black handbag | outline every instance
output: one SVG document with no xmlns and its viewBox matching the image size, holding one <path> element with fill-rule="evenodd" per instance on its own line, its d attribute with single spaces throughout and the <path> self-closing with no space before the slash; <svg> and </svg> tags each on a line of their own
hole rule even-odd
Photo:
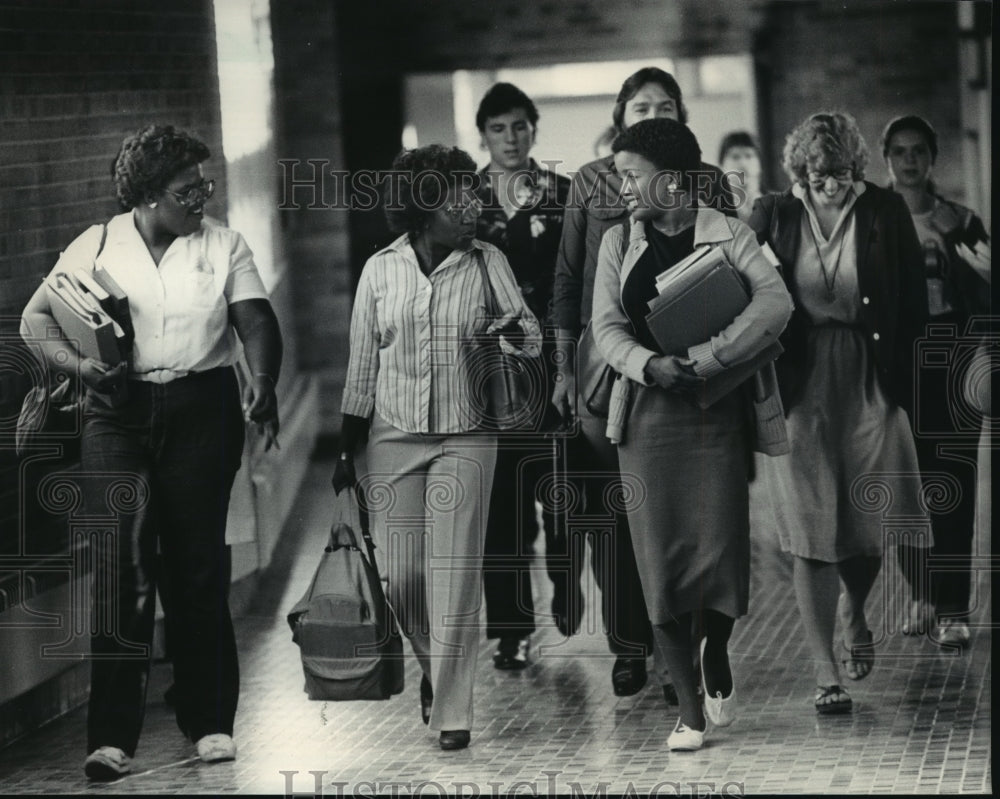
<svg viewBox="0 0 1000 799">
<path fill-rule="evenodd" d="M 578 393 L 588 411 L 594 416 L 608 419 L 613 387 L 618 374 L 599 352 L 594 339 L 591 320 L 584 329 L 578 344 Z M 622 264 L 628 248 L 631 226 L 628 216 L 621 225 L 621 237 L 622 241 L 620 255 Z"/>
<path fill-rule="evenodd" d="M 545 382 L 536 359 L 523 358 L 503 351 L 497 339 L 491 336 L 484 338 L 474 350 L 475 361 L 469 365 L 473 400 L 482 414 L 481 429 L 495 431 L 529 430 L 538 428 L 545 404 Z M 491 321 L 503 316 L 489 277 L 482 251 L 476 248 L 475 253 L 484 286 L 486 312 Z"/>
<path fill-rule="evenodd" d="M 609 413 L 611 395 L 617 373 L 606 361 L 597 348 L 590 321 L 588 323 L 578 343 L 579 369 L 578 389 L 580 397 L 588 411 L 594 416 L 607 419 Z"/>
<path fill-rule="evenodd" d="M 330 539 L 307 591 L 287 615 L 295 643 L 299 646 L 305 681 L 304 689 L 313 700 L 384 700 L 404 690 L 404 661 L 402 640 L 383 591 L 375 556 L 375 548 L 368 527 L 368 516 L 360 486 L 347 491 L 340 517 L 332 525 Z M 354 527 L 342 518 L 344 508 L 356 518 L 367 552 L 367 559 L 360 547 Z"/>
</svg>

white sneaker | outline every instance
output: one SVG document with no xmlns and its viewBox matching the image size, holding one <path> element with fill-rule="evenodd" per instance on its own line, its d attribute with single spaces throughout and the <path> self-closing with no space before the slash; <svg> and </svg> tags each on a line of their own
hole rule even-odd
<svg viewBox="0 0 1000 799">
<path fill-rule="evenodd" d="M 934 631 L 932 637 L 935 642 L 940 645 L 965 647 L 970 643 L 971 637 L 970 631 L 966 623 L 958 619 L 941 618 Z"/>
<path fill-rule="evenodd" d="M 675 728 L 668 738 L 668 748 L 672 751 L 696 751 L 702 747 L 704 739 L 704 731 L 698 731 L 687 727 L 678 719 Z"/>
<path fill-rule="evenodd" d="M 197 741 L 196 746 L 199 757 L 203 762 L 211 763 L 235 760 L 236 754 L 236 746 L 231 736 L 221 733 L 215 733 L 204 736 Z"/>
<path fill-rule="evenodd" d="M 702 682 L 704 686 L 704 702 L 705 714 L 716 727 L 725 727 L 731 725 L 736 717 L 737 704 L 736 700 L 735 683 L 732 687 L 729 696 L 724 698 L 718 690 L 715 696 L 711 696 L 705 683 L 704 664 L 704 653 L 707 639 L 702 639 L 700 651 L 700 659 Z"/>
<path fill-rule="evenodd" d="M 131 760 L 120 748 L 109 746 L 102 746 L 97 749 L 86 758 L 84 770 L 87 777 L 93 780 L 108 781 L 117 779 L 131 772 Z"/>
</svg>

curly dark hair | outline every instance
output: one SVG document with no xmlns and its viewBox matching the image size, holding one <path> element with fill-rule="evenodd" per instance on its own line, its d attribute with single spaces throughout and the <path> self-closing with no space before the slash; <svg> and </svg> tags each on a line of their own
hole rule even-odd
<svg viewBox="0 0 1000 799">
<path fill-rule="evenodd" d="M 612 153 L 626 151 L 640 155 L 648 160 L 659 170 L 679 173 L 682 186 L 689 192 L 693 190 L 693 179 L 701 164 L 701 150 L 695 135 L 685 124 L 665 117 L 639 121 L 619 134 L 612 143 Z"/>
<path fill-rule="evenodd" d="M 850 168 L 854 180 L 862 180 L 869 156 L 868 147 L 854 118 L 849 114 L 842 112 L 822 112 L 811 115 L 787 135 L 783 153 L 783 168 L 792 181 L 805 187 L 809 171 L 828 173 Z"/>
<path fill-rule="evenodd" d="M 385 208 L 386 218 L 390 228 L 397 233 L 407 232 L 412 238 L 422 232 L 430 215 L 443 205 L 449 188 L 459 186 L 475 190 L 480 180 L 476 172 L 476 164 L 469 154 L 457 147 L 448 147 L 437 143 L 409 150 L 404 149 L 397 155 L 392 164 L 394 194 L 398 191 L 398 196 L 390 196 Z"/>
<path fill-rule="evenodd" d="M 507 113 L 519 108 L 524 110 L 533 128 L 537 125 L 539 118 L 538 110 L 533 102 L 523 91 L 513 84 L 500 82 L 496 84 L 489 89 L 482 99 L 478 108 L 476 116 L 476 124 L 481 133 L 485 130 L 486 119 Z"/>
<path fill-rule="evenodd" d="M 687 124 L 687 110 L 683 103 L 681 89 L 674 76 L 657 67 L 645 67 L 634 73 L 625 80 L 616 99 L 612 115 L 614 127 L 620 132 L 624 130 L 624 114 L 626 104 L 648 83 L 658 84 L 676 102 L 679 122 Z"/>
<path fill-rule="evenodd" d="M 149 125 L 124 139 L 111 167 L 111 175 L 119 203 L 123 210 L 131 210 L 150 196 L 162 191 L 177 174 L 190 166 L 201 163 L 210 157 L 210 151 L 203 142 L 171 126 Z"/>
</svg>

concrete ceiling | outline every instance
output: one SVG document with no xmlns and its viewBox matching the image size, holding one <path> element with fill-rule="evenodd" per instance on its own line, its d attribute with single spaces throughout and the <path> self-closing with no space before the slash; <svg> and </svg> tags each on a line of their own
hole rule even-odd
<svg viewBox="0 0 1000 799">
<path fill-rule="evenodd" d="M 379 31 L 382 47 L 397 64 L 403 61 L 407 70 L 486 68 L 560 62 L 627 59 L 657 56 L 679 56 L 747 52 L 751 47 L 751 38 L 761 23 L 765 0 L 523 0 L 352 0 L 337 9 L 346 13 L 350 31 Z"/>
</svg>

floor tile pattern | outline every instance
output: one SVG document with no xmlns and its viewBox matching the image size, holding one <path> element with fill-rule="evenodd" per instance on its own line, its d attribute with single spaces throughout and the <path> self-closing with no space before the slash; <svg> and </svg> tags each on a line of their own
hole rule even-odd
<svg viewBox="0 0 1000 799">
<path fill-rule="evenodd" d="M 170 676 L 165 664 L 154 666 L 147 716 L 133 774 L 112 784 L 88 785 L 84 776 L 85 710 L 79 709 L 0 751 L 0 793 L 186 794 L 435 795 L 489 796 L 560 793 L 690 794 L 836 794 L 991 793 L 991 716 L 990 587 L 987 572 L 980 577 L 973 644 L 966 652 L 942 650 L 925 636 L 907 637 L 895 631 L 900 582 L 890 557 L 872 596 L 869 621 L 877 642 L 877 664 L 867 680 L 847 684 L 856 705 L 851 715 L 818 718 L 812 707 L 813 673 L 791 587 L 789 563 L 775 548 L 766 518 L 755 512 L 751 614 L 737 624 L 730 648 L 742 714 L 733 726 L 708 732 L 705 749 L 692 753 L 669 753 L 665 744 L 676 717 L 653 679 L 637 697 L 617 698 L 611 692 L 609 656 L 593 610 L 598 604 L 592 583 L 587 586 L 588 611 L 580 634 L 566 641 L 549 622 L 534 637 L 533 665 L 521 672 L 499 672 L 492 667 L 489 643 L 482 641 L 472 746 L 464 751 L 442 752 L 418 716 L 419 671 L 412 657 L 408 662 L 406 692 L 384 703 L 311 702 L 303 693 L 299 657 L 284 616 L 306 587 L 325 539 L 331 514 L 328 480 L 332 464 L 313 464 L 293 519 L 250 611 L 237 622 L 242 674 L 241 702 L 237 722 L 238 760 L 205 766 L 178 731 L 162 698 Z M 536 607 L 547 608 L 550 595 L 544 572 L 538 572 Z"/>
</svg>

